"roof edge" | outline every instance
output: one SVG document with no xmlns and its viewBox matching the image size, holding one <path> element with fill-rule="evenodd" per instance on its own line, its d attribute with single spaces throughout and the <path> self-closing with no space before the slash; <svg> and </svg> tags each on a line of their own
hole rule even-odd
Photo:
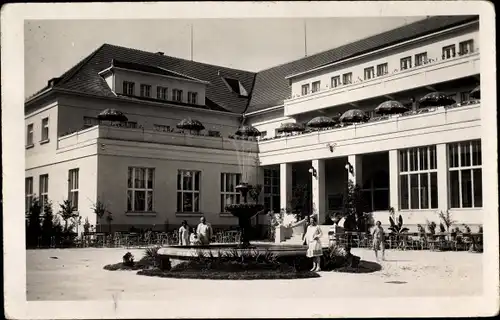
<svg viewBox="0 0 500 320">
<path fill-rule="evenodd" d="M 304 75 L 333 66 L 339 64 L 347 62 L 351 60 L 358 59 L 388 50 L 402 46 L 406 44 L 416 42 L 455 30 L 459 30 L 460 29 L 479 22 L 479 21 L 474 18 L 471 18 L 471 21 L 467 21 L 461 22 L 456 25 L 445 26 L 445 29 L 440 30 L 431 32 L 426 34 L 405 40 L 386 46 L 381 47 L 377 49 L 368 51 L 369 52 L 355 54 L 349 57 L 336 61 L 302 72 L 286 76 L 284 78 L 288 80 Z M 420 20 L 416 22 L 423 21 Z"/>
</svg>

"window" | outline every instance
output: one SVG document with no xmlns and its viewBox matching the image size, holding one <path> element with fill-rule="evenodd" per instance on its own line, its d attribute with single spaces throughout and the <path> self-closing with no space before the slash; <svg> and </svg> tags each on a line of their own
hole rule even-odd
<svg viewBox="0 0 500 320">
<path fill-rule="evenodd" d="M 261 131 L 260 138 L 261 139 L 265 138 L 267 135 L 267 131 Z"/>
<path fill-rule="evenodd" d="M 309 84 L 305 84 L 301 86 L 302 90 L 302 95 L 306 95 L 309 94 Z"/>
<path fill-rule="evenodd" d="M 184 170 L 179 170 L 177 177 L 177 212 L 191 212 L 196 213 L 200 211 L 200 179 L 201 173 L 200 171 Z"/>
<path fill-rule="evenodd" d="M 415 55 L 415 67 L 425 65 L 427 62 L 427 52 L 423 52 Z"/>
<path fill-rule="evenodd" d="M 42 143 L 44 141 L 48 141 L 49 139 L 49 117 L 42 119 L 41 138 Z"/>
<path fill-rule="evenodd" d="M 474 52 L 474 48 L 473 46 L 474 42 L 471 38 L 471 40 L 464 41 L 459 43 L 459 54 L 461 54 L 461 55 L 470 53 Z"/>
<path fill-rule="evenodd" d="M 331 88 L 334 88 L 339 86 L 340 84 L 340 76 L 336 76 L 331 78 Z"/>
<path fill-rule="evenodd" d="M 401 58 L 400 63 L 400 70 L 404 70 L 408 69 L 412 67 L 412 64 L 411 57 L 403 57 L 405 58 Z"/>
<path fill-rule="evenodd" d="M 183 91 L 178 89 L 173 89 L 172 95 L 172 99 L 173 101 L 182 102 L 183 98 Z"/>
<path fill-rule="evenodd" d="M 467 92 L 461 92 L 460 95 L 460 102 L 462 102 L 470 100 L 470 91 L 465 91 Z"/>
<path fill-rule="evenodd" d="M 128 167 L 128 178 L 127 201 L 127 212 L 153 212 L 153 198 L 154 176 L 154 168 Z"/>
<path fill-rule="evenodd" d="M 240 182 L 241 178 L 241 174 L 229 173 L 221 173 L 220 188 L 221 194 L 220 198 L 221 212 L 226 212 L 225 207 L 226 205 L 235 204 L 240 204 L 240 194 L 235 188 Z"/>
<path fill-rule="evenodd" d="M 375 211 L 386 210 L 390 207 L 389 202 L 389 173 L 382 171 L 377 171 L 369 180 L 365 181 L 361 190 L 363 199 L 369 211 Z"/>
<path fill-rule="evenodd" d="M 364 80 L 368 80 L 374 78 L 374 67 L 369 67 L 364 69 Z"/>
<path fill-rule="evenodd" d="M 448 59 L 454 57 L 455 57 L 456 53 L 455 45 L 454 44 L 452 45 L 446 46 L 442 48 L 442 59 Z"/>
<path fill-rule="evenodd" d="M 352 82 L 352 73 L 345 73 L 347 74 L 343 74 L 342 78 L 342 82 L 344 85 L 349 84 L 353 83 Z"/>
<path fill-rule="evenodd" d="M 435 209 L 438 205 L 437 182 L 437 171 L 436 146 L 425 146 L 414 148 L 400 150 L 399 157 L 400 185 L 400 207 L 402 210 L 407 209 Z"/>
<path fill-rule="evenodd" d="M 123 94 L 126 95 L 135 95 L 135 83 L 126 81 L 124 81 L 123 84 Z"/>
<path fill-rule="evenodd" d="M 164 125 L 154 124 L 154 130 L 156 131 L 169 132 L 170 130 L 170 126 L 166 125 Z"/>
<path fill-rule="evenodd" d="M 264 206 L 266 211 L 272 210 L 274 212 L 280 212 L 280 180 L 279 173 L 280 175 L 279 169 L 264 169 L 264 187 L 263 191 L 264 197 Z"/>
<path fill-rule="evenodd" d="M 27 213 L 30 209 L 33 199 L 33 177 L 28 177 L 26 178 L 25 179 L 25 210 Z"/>
<path fill-rule="evenodd" d="M 197 104 L 197 94 L 199 93 L 195 92 L 188 92 L 188 103 L 193 104 Z"/>
<path fill-rule="evenodd" d="M 320 81 L 316 81 L 312 83 L 312 93 L 317 92 L 320 90 Z"/>
<path fill-rule="evenodd" d="M 151 85 L 141 84 L 140 87 L 140 96 L 143 97 L 151 97 Z"/>
<path fill-rule="evenodd" d="M 381 64 L 377 65 L 377 76 L 382 76 L 388 74 L 388 64 L 386 63 Z"/>
<path fill-rule="evenodd" d="M 27 136 L 26 145 L 28 146 L 32 146 L 33 144 L 33 138 L 34 134 L 33 133 L 33 124 L 29 124 L 27 127 Z"/>
<path fill-rule="evenodd" d="M 449 176 L 449 198 L 451 208 L 473 208 L 482 207 L 482 165 L 481 140 L 474 140 L 463 142 L 448 144 Z"/>
<path fill-rule="evenodd" d="M 48 174 L 44 174 L 39 176 L 39 192 L 40 196 L 39 198 L 40 204 L 42 211 L 43 212 L 45 204 L 49 203 L 48 202 L 48 188 L 49 178 Z"/>
<path fill-rule="evenodd" d="M 157 99 L 162 100 L 167 100 L 168 98 L 168 88 L 159 86 L 157 88 Z"/>
<path fill-rule="evenodd" d="M 77 211 L 78 209 L 79 184 L 79 169 L 71 169 L 70 171 L 69 169 L 68 188 L 68 198 L 74 210 Z"/>
</svg>

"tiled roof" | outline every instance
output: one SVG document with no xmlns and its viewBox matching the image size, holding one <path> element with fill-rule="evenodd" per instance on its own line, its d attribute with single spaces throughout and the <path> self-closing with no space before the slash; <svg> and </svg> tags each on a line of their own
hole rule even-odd
<svg viewBox="0 0 500 320">
<path fill-rule="evenodd" d="M 251 100 L 248 108 L 245 112 L 252 112 L 275 106 L 281 105 L 286 98 L 291 94 L 288 80 L 285 77 L 302 72 L 368 52 L 403 41 L 422 36 L 471 21 L 477 19 L 477 16 L 438 16 L 432 17 L 354 42 L 298 60 L 258 72 L 256 77 Z"/>
<path fill-rule="evenodd" d="M 477 19 L 477 16 L 438 16 L 419 21 L 324 52 L 255 73 L 202 63 L 124 47 L 107 44 L 103 45 L 60 77 L 53 79 L 53 88 L 57 88 L 95 95 L 119 99 L 125 99 L 114 95 L 105 81 L 98 73 L 111 66 L 111 61 L 142 68 L 161 70 L 209 82 L 206 93 L 206 105 L 201 108 L 220 111 L 224 110 L 240 114 L 246 112 L 251 112 L 282 104 L 291 93 L 289 83 L 285 77 L 371 51 L 403 41 L 435 32 Z M 238 80 L 245 90 L 249 93 L 249 97 L 236 93 L 222 78 Z M 50 86 L 47 86 L 38 92 L 42 92 Z"/>
<path fill-rule="evenodd" d="M 190 80 L 201 81 L 201 80 L 168 70 L 167 69 L 155 66 L 129 62 L 112 59 L 112 64 L 114 67 L 121 68 L 129 70 L 140 71 L 155 74 L 184 79 Z"/>
<path fill-rule="evenodd" d="M 249 97 L 242 97 L 228 89 L 221 77 L 225 76 L 237 79 L 247 88 L 251 88 L 254 80 L 255 74 L 251 72 L 206 64 L 188 60 L 108 44 L 104 44 L 90 55 L 60 77 L 54 84 L 54 88 L 71 90 L 99 96 L 114 97 L 118 99 L 124 99 L 115 96 L 103 78 L 97 73 L 111 66 L 111 59 L 127 63 L 158 67 L 208 82 L 206 96 L 208 100 L 206 107 L 213 110 L 223 110 L 240 114 L 244 111 L 248 103 Z"/>
</svg>

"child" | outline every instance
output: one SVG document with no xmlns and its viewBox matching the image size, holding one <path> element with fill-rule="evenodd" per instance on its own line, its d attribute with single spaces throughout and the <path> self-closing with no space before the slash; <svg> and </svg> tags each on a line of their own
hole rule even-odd
<svg viewBox="0 0 500 320">
<path fill-rule="evenodd" d="M 372 233 L 373 239 L 373 247 L 377 261 L 379 260 L 378 257 L 378 250 L 380 246 L 380 248 L 382 252 L 382 260 L 385 260 L 385 247 L 384 240 L 385 242 L 384 235 L 384 230 L 381 226 L 381 222 L 377 221 L 374 229 Z"/>
<path fill-rule="evenodd" d="M 200 245 L 201 243 L 198 238 L 194 228 L 192 228 L 192 231 L 190 235 L 190 245 Z"/>
</svg>

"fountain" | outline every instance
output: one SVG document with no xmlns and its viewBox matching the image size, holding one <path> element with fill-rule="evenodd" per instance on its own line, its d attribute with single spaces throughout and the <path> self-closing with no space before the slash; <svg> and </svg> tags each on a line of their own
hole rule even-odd
<svg viewBox="0 0 500 320">
<path fill-rule="evenodd" d="M 189 260 L 201 253 L 209 251 L 211 256 L 216 257 L 232 252 L 237 252 L 242 255 L 244 252 L 271 253 L 279 257 L 288 256 L 305 256 L 306 247 L 299 245 L 283 245 L 271 243 L 250 243 L 251 237 L 251 219 L 264 209 L 263 205 L 258 203 L 258 199 L 251 197 L 253 201 L 249 203 L 248 199 L 249 193 L 257 187 L 249 183 L 250 178 L 256 171 L 257 163 L 250 163 L 256 158 L 252 156 L 253 150 L 253 145 L 247 142 L 249 137 L 253 137 L 260 136 L 260 132 L 252 126 L 241 126 L 235 135 L 242 138 L 232 140 L 236 150 L 239 172 L 241 175 L 241 180 L 236 182 L 235 190 L 241 194 L 241 201 L 238 203 L 228 203 L 225 207 L 226 211 L 237 217 L 241 236 L 239 243 L 218 244 L 181 246 L 174 245 L 165 247 L 160 250 L 160 254 L 168 256 L 171 258 L 181 260 Z"/>
</svg>

